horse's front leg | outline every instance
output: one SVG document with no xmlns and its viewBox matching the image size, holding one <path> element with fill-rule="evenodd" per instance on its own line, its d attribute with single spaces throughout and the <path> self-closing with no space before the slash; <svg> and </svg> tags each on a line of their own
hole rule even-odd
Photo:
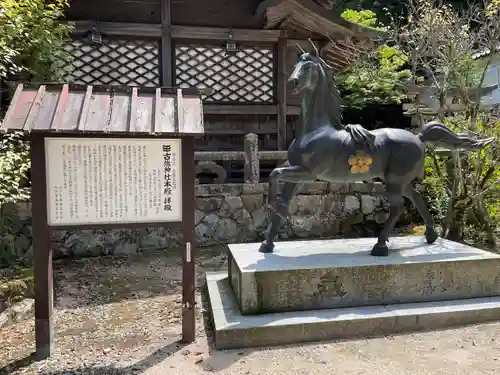
<svg viewBox="0 0 500 375">
<path fill-rule="evenodd" d="M 274 247 L 274 241 L 277 235 L 283 218 L 288 217 L 288 211 L 289 203 L 296 193 L 302 182 L 314 181 L 315 178 L 306 168 L 298 166 L 290 166 L 273 169 L 269 177 L 268 205 L 272 208 L 272 212 L 266 235 L 266 239 L 261 245 L 259 251 L 265 253 L 269 253 L 273 251 Z M 282 193 L 279 198 L 277 197 L 278 187 L 280 180 L 285 182 Z"/>
<path fill-rule="evenodd" d="M 278 200 L 278 192 L 279 182 L 288 182 L 293 183 L 310 182 L 315 181 L 316 178 L 305 167 L 299 166 L 287 166 L 285 167 L 280 167 L 276 168 L 270 173 L 269 178 L 268 203 L 271 208 L 284 219 L 288 216 L 288 205 L 296 190 L 288 198 L 284 191 L 280 198 Z"/>
<path fill-rule="evenodd" d="M 283 219 L 287 213 L 289 204 L 292 199 L 301 185 L 300 183 L 285 182 L 282 193 L 274 206 L 280 207 L 277 209 L 270 205 L 272 208 L 270 217 L 270 221 L 267 228 L 265 236 L 265 241 L 261 245 L 259 251 L 265 253 L 269 253 L 273 251 L 274 247 L 274 243 L 273 243 L 277 236 L 281 223 Z"/>
</svg>

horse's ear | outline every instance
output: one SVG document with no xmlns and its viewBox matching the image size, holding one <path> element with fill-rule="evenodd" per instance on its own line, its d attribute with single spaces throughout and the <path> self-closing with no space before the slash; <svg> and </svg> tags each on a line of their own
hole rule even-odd
<svg viewBox="0 0 500 375">
<path fill-rule="evenodd" d="M 313 41 L 309 38 L 308 39 L 311 44 L 313 48 L 312 52 L 311 54 L 316 57 L 319 57 L 320 55 L 318 50 L 316 46 Z"/>
<path fill-rule="evenodd" d="M 298 49 L 297 52 L 297 58 L 299 58 L 304 54 L 306 53 L 298 43 L 297 44 Z"/>
</svg>

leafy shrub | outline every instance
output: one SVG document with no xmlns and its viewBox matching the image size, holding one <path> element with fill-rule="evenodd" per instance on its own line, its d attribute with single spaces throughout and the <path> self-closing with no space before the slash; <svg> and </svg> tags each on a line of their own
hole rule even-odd
<svg viewBox="0 0 500 375">
<path fill-rule="evenodd" d="M 64 46 L 73 26 L 59 21 L 68 5 L 67 0 L 55 0 L 48 2 L 44 0 L 1 0 L 0 5 L 0 71 L 0 80 L 3 84 L 7 80 L 18 81 L 55 82 L 64 80 L 65 72 L 63 68 L 70 60 L 70 55 L 64 50 Z M 28 142 L 21 133 L 14 133 L 6 134 L 0 133 L 0 140 L 0 264 L 13 261 L 12 247 L 15 230 L 14 212 L 9 211 L 6 203 L 22 201 L 29 199 L 29 175 L 30 163 Z"/>
<path fill-rule="evenodd" d="M 360 25 L 366 27 L 374 29 L 383 30 L 387 29 L 378 21 L 376 13 L 370 10 L 366 9 L 362 10 L 347 9 L 342 12 L 341 17 L 352 22 Z"/>
<path fill-rule="evenodd" d="M 58 81 L 64 78 L 64 67 L 69 58 L 69 54 L 64 50 L 64 45 L 73 27 L 71 24 L 64 24 L 59 21 L 63 16 L 64 10 L 69 6 L 67 0 L 56 0 L 49 2 L 42 0 L 2 0 L 0 4 L 0 28 L 2 32 L 0 36 L 0 78 L 7 78 L 16 76 L 24 80 L 39 81 Z"/>
<path fill-rule="evenodd" d="M 426 194 L 427 201 L 437 220 L 444 222 L 448 214 L 450 238 L 456 240 L 468 239 L 492 246 L 494 245 L 500 223 L 500 162 L 500 150 L 495 145 L 500 143 L 500 119 L 484 114 L 479 115 L 474 122 L 466 116 L 459 114 L 446 118 L 445 124 L 455 131 L 463 133 L 472 131 L 479 134 L 483 137 L 495 137 L 494 145 L 479 151 L 461 151 L 457 170 L 458 176 L 458 184 L 456 196 L 453 200 L 450 193 L 453 179 L 452 167 L 449 152 L 442 151 L 427 157 L 425 174 Z M 450 203 L 453 211 L 448 211 Z"/>
<path fill-rule="evenodd" d="M 30 166 L 29 151 L 29 143 L 25 141 L 23 134 L 18 132 L 2 134 L 0 140 L 0 202 L 4 203 L 21 201 L 29 199 L 29 170 Z"/>
<path fill-rule="evenodd" d="M 449 197 L 446 191 L 445 183 L 435 171 L 435 166 L 434 161 L 437 160 L 438 166 L 441 170 L 444 168 L 443 162 L 437 159 L 434 159 L 433 155 L 427 155 L 425 159 L 424 183 L 425 185 L 424 197 L 427 203 L 427 206 L 437 223 L 441 223 L 446 215 L 446 211 L 449 203 Z"/>
<path fill-rule="evenodd" d="M 58 81 L 63 79 L 64 66 L 69 60 L 69 54 L 64 50 L 64 46 L 73 26 L 69 24 L 64 24 L 59 21 L 68 5 L 67 0 L 57 0 L 49 2 L 42 0 L 5 0 L 0 2 L 0 28 L 2 32 L 0 36 L 0 79 L 14 79 L 37 81 Z M 29 198 L 28 186 L 29 182 L 29 146 L 21 133 L 0 134 L 0 205 L 6 202 L 24 200 Z"/>
<path fill-rule="evenodd" d="M 384 44 L 374 52 L 361 57 L 358 61 L 354 61 L 351 66 L 336 78 L 336 82 L 342 94 L 343 100 L 347 106 L 360 109 L 368 105 L 379 104 L 399 104 L 406 99 L 406 93 L 402 84 L 411 77 L 411 71 L 405 68 L 409 58 L 397 47 Z M 363 26 L 379 30 L 387 30 L 387 28 L 378 21 L 375 13 L 369 10 L 356 11 L 348 8 L 342 13 L 342 17 L 350 21 Z"/>
</svg>

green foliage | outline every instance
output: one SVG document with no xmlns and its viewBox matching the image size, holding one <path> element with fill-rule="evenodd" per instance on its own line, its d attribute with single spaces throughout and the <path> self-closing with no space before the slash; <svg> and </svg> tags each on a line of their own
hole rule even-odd
<svg viewBox="0 0 500 375">
<path fill-rule="evenodd" d="M 64 49 L 64 45 L 72 29 L 71 25 L 63 24 L 59 22 L 64 10 L 68 5 L 67 0 L 58 0 L 48 3 L 43 0 L 5 0 L 0 2 L 0 28 L 2 32 L 0 36 L 0 79 L 16 77 L 23 80 L 42 81 L 57 81 L 62 79 L 63 65 L 70 59 Z M 29 199 L 27 188 L 29 165 L 29 146 L 21 134 L 2 134 L 0 140 L 0 205 L 5 202 Z"/>
<path fill-rule="evenodd" d="M 17 211 L 13 209 L 14 203 L 28 200 L 30 196 L 29 185 L 29 170 L 30 166 L 29 143 L 25 141 L 23 133 L 0 133 L 0 266 L 10 264 L 16 261 L 16 254 L 13 250 L 17 219 Z"/>
<path fill-rule="evenodd" d="M 342 12 L 341 17 L 352 22 L 360 25 L 366 27 L 374 29 L 383 30 L 387 29 L 377 20 L 377 15 L 373 11 L 364 9 L 359 11 L 351 9 L 347 9 Z"/>
<path fill-rule="evenodd" d="M 371 0 L 345 0 L 341 2 L 341 6 L 347 8 L 368 9 L 374 12 L 379 20 L 387 24 L 396 18 L 401 22 L 407 19 L 408 14 L 411 10 L 411 4 L 415 0 L 379 0 L 375 1 Z M 450 5 L 455 9 L 461 11 L 466 10 L 470 5 L 471 1 L 457 0 L 440 0 L 441 3 Z M 499 0 L 491 0 L 494 2 Z"/>
<path fill-rule="evenodd" d="M 389 23 L 393 17 L 407 16 L 408 10 L 409 0 L 380 0 L 376 1 L 370 0 L 344 0 L 343 4 L 345 8 L 358 9 L 363 9 L 372 11 L 376 16 L 379 20 L 385 23 Z"/>
<path fill-rule="evenodd" d="M 73 26 L 69 24 L 59 23 L 68 4 L 67 0 L 54 0 L 49 2 L 44 0 L 1 0 L 0 5 L 0 71 L 0 81 L 11 80 L 46 82 L 64 81 L 64 67 L 70 60 L 69 54 L 64 50 L 64 46 Z M 5 134 L 0 133 L 0 263 L 11 262 L 15 255 L 12 251 L 15 228 L 15 212 L 11 212 L 6 208 L 16 202 L 29 199 L 29 171 L 30 167 L 29 144 L 22 134 L 16 133 Z"/>
<path fill-rule="evenodd" d="M 500 142 L 500 118 L 490 118 L 485 114 L 479 115 L 474 122 L 462 113 L 445 119 L 445 124 L 455 131 L 463 133 L 473 130 L 483 137 L 495 137 L 495 144 L 477 152 L 471 151 L 461 152 L 458 163 L 458 185 L 455 199 L 451 199 L 451 186 L 453 179 L 453 165 L 448 152 L 439 152 L 427 157 L 425 174 L 426 196 L 430 208 L 438 221 L 444 221 L 450 204 L 453 208 L 453 216 L 450 227 L 451 238 L 455 240 L 471 239 L 477 242 L 493 245 L 495 236 L 500 224 L 500 163 L 500 150 L 494 145 Z M 484 211 L 481 207 L 484 202 Z"/>
<path fill-rule="evenodd" d="M 500 10 L 500 0 L 493 0 L 488 4 L 487 9 L 487 11 L 489 15 L 497 15 Z"/>
<path fill-rule="evenodd" d="M 396 47 L 384 44 L 373 54 L 360 58 L 360 60 L 354 63 L 344 72 L 336 77 L 336 82 L 341 92 L 346 105 L 355 108 L 363 108 L 364 106 L 376 104 L 399 104 L 406 99 L 406 94 L 404 89 L 402 83 L 411 77 L 411 72 L 405 66 L 409 58 Z M 351 21 L 361 25 L 379 29 L 386 29 L 383 25 L 378 22 L 374 12 L 367 10 L 356 11 L 351 9 L 343 11 L 342 16 Z"/>
<path fill-rule="evenodd" d="M 443 180 L 436 171 L 436 167 L 434 163 L 434 155 L 427 155 L 425 159 L 424 181 L 425 187 L 424 198 L 426 199 L 428 207 L 436 222 L 440 223 L 445 218 L 448 205 L 450 200 L 446 190 L 445 182 Z M 444 167 L 442 162 L 438 161 L 438 167 L 441 171 Z"/>
<path fill-rule="evenodd" d="M 70 56 L 64 51 L 64 44 L 72 29 L 72 25 L 60 23 L 59 19 L 63 16 L 64 9 L 69 6 L 67 0 L 57 0 L 49 2 L 42 0 L 1 0 L 0 5 L 0 28 L 2 32 L 0 36 L 0 79 L 16 75 L 25 80 L 40 81 L 57 81 L 63 78 L 63 68 Z"/>
<path fill-rule="evenodd" d="M 471 6 L 470 8 L 459 13 L 451 6 L 429 0 L 416 0 L 406 26 L 394 33 L 394 39 L 402 50 L 410 57 L 409 64 L 415 72 L 413 78 L 417 81 L 417 74 L 425 78 L 420 82 L 433 89 L 436 100 L 433 106 L 436 110 L 437 118 L 455 131 L 473 137 L 494 137 L 498 145 L 500 139 L 500 118 L 478 106 L 479 98 L 473 95 L 471 89 L 482 87 L 486 71 L 492 62 L 489 57 L 482 62 L 476 61 L 471 57 L 475 51 L 493 47 L 500 39 L 500 15 L 482 7 Z M 428 202 L 437 218 L 441 220 L 443 236 L 456 241 L 467 239 L 479 240 L 491 247 L 495 246 L 499 220 L 498 208 L 500 201 L 500 173 L 498 165 L 500 154 L 496 148 L 491 146 L 482 151 L 442 150 L 431 152 L 427 159 L 425 180 L 428 191 L 427 196 Z M 446 108 L 446 103 L 450 97 L 458 98 L 462 108 L 451 113 Z"/>
<path fill-rule="evenodd" d="M 374 53 L 362 57 L 349 68 L 337 77 L 337 83 L 341 91 L 346 105 L 356 108 L 361 108 L 367 105 L 380 104 L 399 104 L 407 98 L 402 83 L 411 77 L 411 71 L 404 68 L 408 61 L 408 57 L 396 47 L 384 44 Z M 360 25 L 379 30 L 388 30 L 388 28 L 378 21 L 375 13 L 370 10 L 360 10 L 346 9 L 342 14 L 343 18 Z"/>
<path fill-rule="evenodd" d="M 1 134 L 0 143 L 0 202 L 4 203 L 12 201 L 14 202 L 26 200 L 29 198 L 28 184 L 29 178 L 28 174 L 30 166 L 29 159 L 29 144 L 25 141 L 22 133 L 7 133 Z"/>
</svg>

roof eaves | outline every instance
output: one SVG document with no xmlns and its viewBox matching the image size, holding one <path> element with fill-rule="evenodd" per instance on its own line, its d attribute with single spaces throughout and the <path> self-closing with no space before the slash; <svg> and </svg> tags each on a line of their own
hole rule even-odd
<svg viewBox="0 0 500 375">
<path fill-rule="evenodd" d="M 334 24 L 346 34 L 359 37 L 382 39 L 388 35 L 385 31 L 374 29 L 359 25 L 345 19 L 337 15 L 332 11 L 328 10 L 312 0 L 264 0 L 259 5 L 255 13 L 255 17 L 260 20 L 265 15 L 266 9 L 273 7 L 285 2 L 289 2 L 294 3 L 318 15 Z"/>
</svg>

